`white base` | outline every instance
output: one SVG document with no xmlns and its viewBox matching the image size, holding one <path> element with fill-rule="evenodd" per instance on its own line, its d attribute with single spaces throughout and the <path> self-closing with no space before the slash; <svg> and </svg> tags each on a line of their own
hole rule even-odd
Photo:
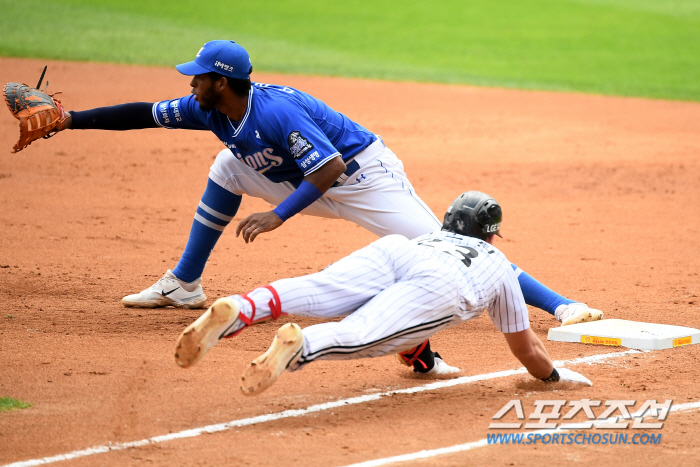
<svg viewBox="0 0 700 467">
<path fill-rule="evenodd" d="M 549 341 L 574 342 L 596 345 L 620 346 L 643 350 L 653 350 L 664 349 L 700 343 L 700 330 L 687 327 L 638 322 L 618 319 L 605 319 L 597 321 L 588 322 L 554 328 L 549 329 L 548 337 Z"/>
</svg>

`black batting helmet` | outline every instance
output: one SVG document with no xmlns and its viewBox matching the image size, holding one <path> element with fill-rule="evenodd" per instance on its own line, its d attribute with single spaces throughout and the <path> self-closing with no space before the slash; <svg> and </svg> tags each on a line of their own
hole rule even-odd
<svg viewBox="0 0 700 467">
<path fill-rule="evenodd" d="M 448 208 L 444 218 L 442 230 L 485 240 L 492 234 L 500 235 L 500 226 L 502 219 L 502 211 L 500 206 L 496 200 L 484 193 L 476 191 L 470 191 L 461 194 Z"/>
</svg>

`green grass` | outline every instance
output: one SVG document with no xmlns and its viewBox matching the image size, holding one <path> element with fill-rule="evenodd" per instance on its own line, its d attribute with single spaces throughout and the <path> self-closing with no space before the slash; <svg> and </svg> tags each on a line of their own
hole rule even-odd
<svg viewBox="0 0 700 467">
<path fill-rule="evenodd" d="M 27 403 L 8 397 L 0 397 L 0 412 L 3 412 L 20 409 L 23 409 L 31 407 L 31 404 Z"/>
<path fill-rule="evenodd" d="M 141 64 L 170 65 L 190 60 L 206 40 L 232 38 L 249 50 L 255 70 L 486 85 L 533 89 L 566 90 L 597 93 L 700 101 L 700 0 L 437 0 L 433 1 L 357 0 L 330 2 L 325 0 L 253 1 L 208 0 L 200 3 L 192 0 L 153 1 L 145 0 L 22 0 L 0 0 L 0 55 Z"/>
</svg>

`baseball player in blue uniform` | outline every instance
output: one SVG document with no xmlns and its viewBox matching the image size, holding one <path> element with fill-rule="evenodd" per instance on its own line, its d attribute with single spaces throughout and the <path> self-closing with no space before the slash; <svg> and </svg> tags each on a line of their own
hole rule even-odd
<svg viewBox="0 0 700 467">
<path fill-rule="evenodd" d="M 179 366 L 186 368 L 196 364 L 222 337 L 235 335 L 254 323 L 277 318 L 283 314 L 328 318 L 344 317 L 341 321 L 322 323 L 301 330 L 296 324 L 288 323 L 280 328 L 269 350 L 251 362 L 241 377 L 240 388 L 245 395 L 259 394 L 271 385 L 287 369 L 294 370 L 318 360 L 342 360 L 382 356 L 418 346 L 436 332 L 475 318 L 486 312 L 497 329 L 503 333 L 511 350 L 532 375 L 546 381 L 564 381 L 591 384 L 584 376 L 566 369 L 555 369 L 544 347 L 529 326 L 528 312 L 515 271 L 505 257 L 493 244 L 497 230 L 487 231 L 472 222 L 472 212 L 465 200 L 472 199 L 472 192 L 463 194 L 450 206 L 441 230 L 410 240 L 400 235 L 388 235 L 357 251 L 315 274 L 277 281 L 242 295 L 220 298 L 198 319 L 183 331 L 176 346 L 175 359 Z M 432 358 L 441 364 L 439 357 L 433 353 Z"/>
<path fill-rule="evenodd" d="M 403 164 L 378 136 L 312 96 L 294 88 L 251 82 L 252 67 L 248 53 L 234 41 L 216 40 L 204 44 L 193 61 L 175 67 L 183 74 L 191 76 L 192 93 L 184 97 L 152 103 L 139 102 L 82 111 L 71 111 L 65 128 L 119 130 L 160 127 L 212 131 L 226 147 L 220 152 L 211 168 L 206 188 L 196 210 L 189 240 L 177 265 L 152 286 L 138 293 L 124 297 L 122 301 L 126 307 L 156 307 L 167 306 L 196 308 L 205 306 L 206 297 L 201 286 L 201 277 L 208 258 L 223 231 L 237 213 L 243 194 L 261 198 L 276 206 L 273 210 L 248 216 L 237 225 L 235 233 L 250 243 L 259 235 L 277 228 L 297 213 L 349 220 L 380 236 L 399 234 L 411 239 L 440 229 L 441 223 L 416 193 L 403 170 Z M 527 303 L 544 309 L 562 321 L 595 319 L 588 308 L 551 291 L 525 273 L 520 273 L 519 279 Z M 564 309 L 571 312 L 555 313 Z"/>
</svg>

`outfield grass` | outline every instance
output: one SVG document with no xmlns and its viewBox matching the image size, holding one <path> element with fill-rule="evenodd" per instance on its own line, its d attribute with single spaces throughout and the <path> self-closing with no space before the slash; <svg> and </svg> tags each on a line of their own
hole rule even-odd
<svg viewBox="0 0 700 467">
<path fill-rule="evenodd" d="M 23 409 L 31 407 L 31 404 L 23 402 L 19 400 L 13 399 L 9 397 L 0 397 L 0 412 L 3 412 L 20 409 Z"/>
<path fill-rule="evenodd" d="M 437 0 L 433 1 L 355 0 L 334 3 L 325 0 L 285 1 L 258 0 L 253 2 L 218 0 L 196 1 L 97 0 L 0 0 L 0 55 L 147 64 L 170 65 L 190 60 L 206 40 L 232 37 L 249 50 L 255 70 L 457 83 L 536 89 L 564 90 L 700 101 L 700 0 Z"/>
</svg>

